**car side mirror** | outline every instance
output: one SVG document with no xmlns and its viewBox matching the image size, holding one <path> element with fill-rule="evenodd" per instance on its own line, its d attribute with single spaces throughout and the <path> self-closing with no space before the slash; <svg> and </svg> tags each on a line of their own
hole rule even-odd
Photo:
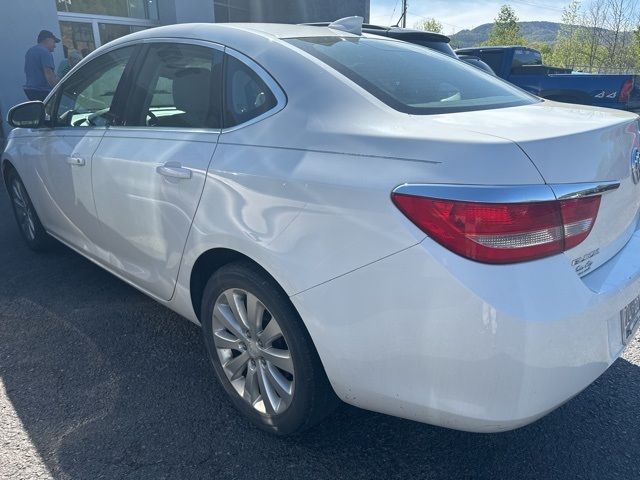
<svg viewBox="0 0 640 480">
<path fill-rule="evenodd" d="M 44 103 L 40 101 L 29 101 L 15 106 L 9 110 L 7 121 L 12 127 L 21 128 L 38 128 L 44 124 L 45 120 L 45 110 Z"/>
</svg>

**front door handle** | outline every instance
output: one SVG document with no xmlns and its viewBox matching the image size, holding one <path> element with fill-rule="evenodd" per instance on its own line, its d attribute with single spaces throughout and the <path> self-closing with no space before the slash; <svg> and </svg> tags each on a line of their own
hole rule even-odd
<svg viewBox="0 0 640 480">
<path fill-rule="evenodd" d="M 66 161 L 67 161 L 68 164 L 75 166 L 84 166 L 86 163 L 85 159 L 80 157 L 67 157 Z"/>
<path fill-rule="evenodd" d="M 167 163 L 156 168 L 156 172 L 161 175 L 167 177 L 179 179 L 190 179 L 192 176 L 192 171 L 189 169 L 183 167 L 179 164 Z"/>
</svg>

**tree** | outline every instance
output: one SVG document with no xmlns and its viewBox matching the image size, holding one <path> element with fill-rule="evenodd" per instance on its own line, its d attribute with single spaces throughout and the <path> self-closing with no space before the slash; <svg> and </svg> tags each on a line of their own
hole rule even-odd
<svg viewBox="0 0 640 480">
<path fill-rule="evenodd" d="M 513 8 L 508 5 L 503 5 L 489 33 L 489 38 L 485 45 L 524 45 L 527 41 L 522 37 L 518 23 L 518 18 Z"/>
<path fill-rule="evenodd" d="M 441 22 L 434 18 L 428 18 L 416 23 L 415 26 L 416 29 L 428 31 L 428 32 L 441 33 L 443 32 L 443 26 Z"/>
<path fill-rule="evenodd" d="M 581 20 L 581 2 L 578 0 L 572 0 L 570 4 L 564 8 L 562 18 L 562 23 L 557 35 L 552 55 L 547 59 L 555 66 L 560 66 L 564 68 L 573 68 L 579 65 L 585 49 L 585 35 L 584 28 L 580 26 Z"/>
</svg>

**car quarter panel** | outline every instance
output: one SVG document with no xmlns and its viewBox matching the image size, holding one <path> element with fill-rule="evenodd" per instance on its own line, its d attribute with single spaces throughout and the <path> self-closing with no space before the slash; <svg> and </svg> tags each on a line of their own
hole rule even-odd
<svg viewBox="0 0 640 480">
<path fill-rule="evenodd" d="M 610 269 L 590 284 L 615 283 L 618 288 L 597 291 L 576 275 L 560 255 L 536 261 L 506 266 L 485 265 L 464 260 L 427 238 L 419 245 L 292 297 L 294 304 L 305 320 L 335 391 L 344 401 L 363 408 L 442 426 L 469 431 L 490 432 L 509 430 L 536 420 L 578 393 L 605 371 L 623 350 L 619 311 L 639 294 L 640 282 L 637 269 L 628 277 L 629 269 Z M 640 238 L 637 232 L 619 256 L 618 263 L 639 264 Z"/>
</svg>

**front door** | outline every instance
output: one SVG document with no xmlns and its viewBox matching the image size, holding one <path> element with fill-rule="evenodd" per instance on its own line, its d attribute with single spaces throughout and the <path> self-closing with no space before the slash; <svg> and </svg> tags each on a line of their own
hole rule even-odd
<svg viewBox="0 0 640 480">
<path fill-rule="evenodd" d="M 45 223 L 48 230 L 75 247 L 92 256 L 104 259 L 104 255 L 96 248 L 101 232 L 93 199 L 91 175 L 92 169 L 92 158 L 108 126 L 116 118 L 112 106 L 116 90 L 122 78 L 125 67 L 136 47 L 125 47 L 102 55 L 83 66 L 62 84 L 52 99 L 52 113 L 49 121 L 52 128 L 43 131 L 44 143 L 44 154 L 39 159 L 36 168 L 44 186 Z"/>
<path fill-rule="evenodd" d="M 221 125 L 222 109 L 222 48 L 213 44 L 169 43 L 149 43 L 145 48 L 144 60 L 132 83 L 122 126 L 108 128 L 94 156 L 92 176 L 95 202 L 102 229 L 101 247 L 109 252 L 108 262 L 115 271 L 156 297 L 167 301 L 172 297 L 186 239 L 202 193 L 208 167 L 216 148 Z"/>
</svg>

